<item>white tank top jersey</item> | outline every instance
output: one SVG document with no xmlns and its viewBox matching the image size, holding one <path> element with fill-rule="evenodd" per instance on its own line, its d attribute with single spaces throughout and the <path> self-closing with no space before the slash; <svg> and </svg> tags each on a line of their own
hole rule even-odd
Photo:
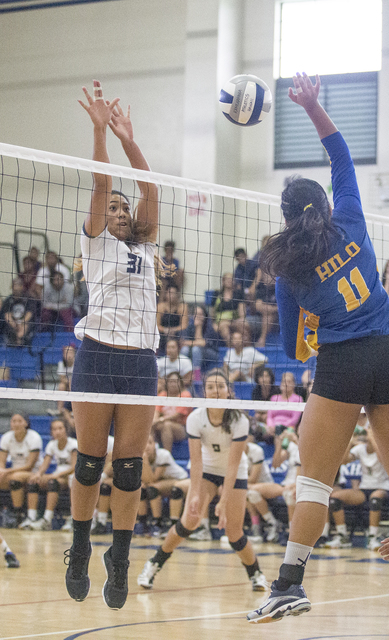
<svg viewBox="0 0 389 640">
<path fill-rule="evenodd" d="M 214 427 L 209 420 L 206 408 L 198 408 L 191 412 L 187 418 L 186 429 L 189 437 L 194 438 L 201 439 L 201 447 L 203 468 L 203 472 L 225 477 L 227 471 L 229 454 L 230 447 L 233 440 L 245 440 L 249 433 L 249 419 L 242 413 L 238 420 L 234 420 L 231 425 L 231 433 L 227 433 L 220 427 Z M 243 451 L 236 478 L 239 479 L 248 479 L 248 461 L 247 456 Z"/>
<path fill-rule="evenodd" d="M 0 444 L 0 449 L 7 452 L 13 468 L 18 468 L 24 466 L 27 462 L 30 452 L 39 450 L 40 454 L 37 461 L 32 470 L 35 471 L 39 468 L 41 461 L 41 453 L 43 445 L 41 435 L 34 430 L 28 429 L 25 437 L 20 443 L 16 440 L 14 432 L 12 430 L 7 432 L 1 437 Z"/>
<path fill-rule="evenodd" d="M 188 477 L 188 473 L 175 461 L 172 455 L 168 450 L 161 448 L 156 448 L 156 456 L 155 460 L 151 465 L 153 472 L 159 467 L 164 467 L 163 479 L 175 479 L 179 480 L 184 479 Z"/>
<path fill-rule="evenodd" d="M 156 322 L 156 290 L 154 260 L 156 245 L 152 243 L 136 244 L 129 246 L 115 237 L 105 228 L 101 234 L 94 238 L 87 236 L 84 229 L 81 235 L 82 267 L 89 294 L 88 314 L 79 321 L 75 328 L 75 336 L 82 341 L 84 336 L 118 347 L 127 346 L 156 351 L 159 343 L 159 334 Z"/>
<path fill-rule="evenodd" d="M 247 453 L 248 463 L 248 470 L 250 474 L 252 466 L 257 464 L 261 464 L 261 471 L 259 476 L 256 482 L 261 483 L 273 483 L 273 478 L 271 474 L 269 466 L 265 460 L 264 452 L 261 446 L 254 443 L 251 442 L 247 443 L 248 449 Z"/>
<path fill-rule="evenodd" d="M 281 484 L 283 486 L 287 486 L 295 483 L 297 476 L 297 468 L 301 465 L 299 451 L 298 446 L 295 442 L 291 441 L 288 446 L 287 451 L 289 455 L 288 462 L 288 469 L 285 477 Z"/>
<path fill-rule="evenodd" d="M 63 449 L 59 449 L 58 441 L 54 439 L 49 442 L 46 447 L 45 451 L 45 455 L 50 456 L 52 460 L 57 466 L 56 471 L 60 472 L 68 470 L 71 466 L 72 461 L 71 456 L 73 451 L 77 450 L 77 440 L 68 436 L 66 445 Z"/>
<path fill-rule="evenodd" d="M 351 448 L 350 453 L 361 462 L 362 475 L 359 487 L 361 489 L 378 489 L 389 490 L 389 478 L 383 466 L 380 462 L 376 453 L 368 453 L 366 447 L 366 443 L 361 443 Z"/>
</svg>

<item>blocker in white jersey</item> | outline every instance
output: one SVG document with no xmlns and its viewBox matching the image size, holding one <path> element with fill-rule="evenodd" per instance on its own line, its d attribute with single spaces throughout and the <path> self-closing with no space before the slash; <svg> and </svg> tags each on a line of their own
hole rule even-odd
<svg viewBox="0 0 389 640">
<path fill-rule="evenodd" d="M 8 431 L 1 437 L 0 444 L 0 450 L 7 453 L 7 458 L 13 469 L 18 469 L 24 467 L 27 463 L 31 452 L 39 452 L 39 455 L 34 465 L 31 470 L 36 470 L 39 466 L 42 449 L 42 439 L 39 433 L 32 429 L 28 429 L 24 438 L 19 441 L 14 431 Z"/>
<path fill-rule="evenodd" d="M 244 451 L 249 430 L 249 422 L 247 417 L 239 411 L 220 408 L 200 409 L 191 413 L 187 421 L 191 467 L 190 485 L 182 517 L 170 529 L 163 543 L 153 558 L 146 563 L 142 572 L 138 577 L 138 584 L 146 589 L 152 589 L 155 576 L 161 569 L 176 547 L 197 529 L 211 501 L 219 495 L 219 487 L 222 487 L 220 498 L 215 510 L 219 529 L 224 529 L 233 550 L 236 551 L 246 570 L 254 591 L 264 591 L 267 587 L 266 579 L 260 569 L 250 541 L 243 531 L 243 523 L 245 512 L 248 466 L 247 457 Z M 213 399 L 232 397 L 228 379 L 222 370 L 212 370 L 205 376 L 204 387 L 205 397 Z"/>
<path fill-rule="evenodd" d="M 45 449 L 45 456 L 50 456 L 52 462 L 56 463 L 56 472 L 68 471 L 72 466 L 72 453 L 77 450 L 77 440 L 71 437 L 67 437 L 65 446 L 60 448 L 59 441 L 56 439 L 50 440 Z"/>
<path fill-rule="evenodd" d="M 158 228 L 159 205 L 158 188 L 150 182 L 136 181 L 141 195 L 133 212 L 128 198 L 123 192 L 112 190 L 112 177 L 95 172 L 89 213 L 84 222 L 81 241 L 83 269 L 89 293 L 89 307 L 87 316 L 81 320 L 76 329 L 76 335 L 84 339 L 77 353 L 72 379 L 72 391 L 156 396 L 158 375 L 155 351 L 158 345 L 158 332 L 156 326 L 156 290 L 154 261 Z M 151 429 L 154 406 L 73 402 L 73 409 L 78 445 L 77 461 L 72 489 L 73 545 L 66 553 L 67 564 L 66 583 L 69 595 L 77 601 L 85 600 L 89 591 L 88 563 L 91 553 L 90 538 L 91 524 L 105 462 L 108 435 L 113 420 L 115 437 L 112 455 L 113 484 L 111 505 L 113 529 L 113 543 L 103 556 L 107 577 L 103 590 L 103 598 L 108 607 L 118 610 L 124 606 L 128 591 L 127 578 L 129 547 L 139 505 L 144 450 Z M 126 115 L 119 105 L 119 98 L 109 101 L 104 99 L 100 83 L 95 79 L 93 99 L 83 86 L 87 104 L 80 102 L 93 123 L 94 160 L 109 164 L 107 145 L 107 127 L 118 138 L 132 167 L 147 172 L 151 169 L 135 141 L 129 106 Z"/>
</svg>

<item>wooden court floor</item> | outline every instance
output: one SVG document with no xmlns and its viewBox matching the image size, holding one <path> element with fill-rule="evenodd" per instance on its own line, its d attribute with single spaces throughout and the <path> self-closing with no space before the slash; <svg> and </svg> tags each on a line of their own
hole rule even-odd
<svg viewBox="0 0 389 640">
<path fill-rule="evenodd" d="M 119 611 L 110 611 L 102 600 L 101 591 L 105 578 L 101 557 L 109 544 L 110 536 L 95 537 L 90 569 L 92 586 L 88 598 L 82 603 L 73 602 L 67 595 L 64 582 L 63 551 L 70 546 L 71 534 L 58 532 L 26 532 L 4 529 L 3 534 L 21 562 L 21 569 L 9 570 L 0 562 L 0 639 L 5 640 L 37 639 L 58 640 L 126 640 L 130 639 L 187 640 L 241 640 L 245 639 L 290 640 L 389 639 L 389 564 L 383 562 L 376 553 L 361 549 L 331 550 L 315 550 L 306 572 L 305 588 L 313 604 L 311 612 L 295 618 L 287 618 L 277 623 L 265 625 L 249 625 L 244 614 L 258 605 L 267 596 L 253 593 L 239 560 L 229 547 L 219 542 L 187 542 L 175 552 L 156 579 L 154 590 L 145 591 L 136 585 L 136 577 L 159 542 L 151 539 L 137 538 L 133 541 L 129 579 L 129 595 L 125 607 Z M 275 578 L 284 550 L 277 545 L 255 545 L 261 567 L 269 581 Z"/>
</svg>

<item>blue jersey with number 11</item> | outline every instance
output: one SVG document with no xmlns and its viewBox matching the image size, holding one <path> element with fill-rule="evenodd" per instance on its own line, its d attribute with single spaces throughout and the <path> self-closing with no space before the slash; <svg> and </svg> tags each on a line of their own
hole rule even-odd
<svg viewBox="0 0 389 640">
<path fill-rule="evenodd" d="M 389 299 L 380 281 L 374 250 L 368 235 L 353 164 L 347 145 L 340 133 L 337 132 L 321 140 L 330 157 L 331 164 L 334 205 L 332 221 L 340 236 L 334 240 L 326 260 L 316 267 L 313 281 L 310 288 L 292 285 L 282 278 L 277 278 L 276 291 L 283 343 L 287 356 L 305 361 L 312 354 L 308 344 L 315 349 L 326 343 L 333 343 L 368 336 L 389 334 Z M 304 340 L 304 326 L 309 328 L 308 343 Z"/>
</svg>

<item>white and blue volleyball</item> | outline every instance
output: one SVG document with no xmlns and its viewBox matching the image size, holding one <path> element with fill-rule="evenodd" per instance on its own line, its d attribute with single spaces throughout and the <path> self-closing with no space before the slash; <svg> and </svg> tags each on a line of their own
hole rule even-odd
<svg viewBox="0 0 389 640">
<path fill-rule="evenodd" d="M 270 111 L 272 103 L 272 95 L 270 89 L 264 81 L 253 75 L 242 74 L 233 77 L 224 85 L 220 92 L 219 103 L 225 117 L 231 122 L 240 126 L 252 126 L 257 124 L 262 121 Z"/>
</svg>

